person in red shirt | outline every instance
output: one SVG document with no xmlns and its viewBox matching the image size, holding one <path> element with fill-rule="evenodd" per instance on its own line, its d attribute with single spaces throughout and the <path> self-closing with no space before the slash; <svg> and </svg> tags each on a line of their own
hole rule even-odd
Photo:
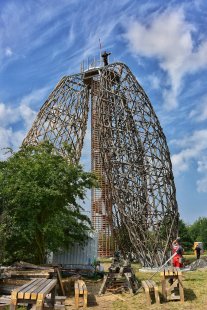
<svg viewBox="0 0 207 310">
<path fill-rule="evenodd" d="M 184 251 L 183 250 L 183 249 L 180 243 L 180 238 L 178 237 L 177 239 L 173 241 L 172 246 L 172 252 L 173 254 L 177 253 L 176 254 L 173 258 L 173 266 L 175 267 L 182 268 L 183 266 L 182 260 Z"/>
</svg>

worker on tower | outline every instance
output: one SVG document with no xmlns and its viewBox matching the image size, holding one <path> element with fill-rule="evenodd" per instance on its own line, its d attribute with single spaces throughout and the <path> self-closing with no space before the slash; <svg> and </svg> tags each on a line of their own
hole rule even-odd
<svg viewBox="0 0 207 310">
<path fill-rule="evenodd" d="M 108 64 L 108 56 L 112 54 L 109 52 L 108 54 L 105 50 L 104 53 L 101 55 L 103 59 L 104 65 L 105 66 L 109 65 Z"/>
<path fill-rule="evenodd" d="M 172 253 L 176 255 L 173 258 L 173 266 L 175 267 L 182 268 L 183 266 L 183 255 L 184 251 L 180 243 L 180 239 L 179 237 L 173 241 L 172 244 Z"/>
</svg>

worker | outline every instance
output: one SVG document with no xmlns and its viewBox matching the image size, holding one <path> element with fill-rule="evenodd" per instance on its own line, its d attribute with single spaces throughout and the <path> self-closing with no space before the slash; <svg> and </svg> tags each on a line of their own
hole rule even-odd
<svg viewBox="0 0 207 310">
<path fill-rule="evenodd" d="M 195 248 L 197 259 L 200 259 L 201 249 L 201 248 L 198 243 Z"/>
<path fill-rule="evenodd" d="M 105 50 L 103 54 L 102 52 L 102 55 L 101 55 L 103 59 L 104 65 L 105 66 L 109 65 L 108 64 L 108 56 L 112 54 L 109 52 L 108 54 Z"/>
<path fill-rule="evenodd" d="M 182 268 L 183 266 L 183 255 L 184 251 L 180 243 L 180 239 L 179 237 L 173 241 L 172 246 L 172 253 L 176 255 L 173 258 L 173 266 L 175 267 Z"/>
<path fill-rule="evenodd" d="M 102 266 L 100 261 L 97 261 L 96 264 L 96 268 L 95 269 L 97 274 L 102 278 L 104 277 L 104 269 L 103 264 Z"/>
</svg>

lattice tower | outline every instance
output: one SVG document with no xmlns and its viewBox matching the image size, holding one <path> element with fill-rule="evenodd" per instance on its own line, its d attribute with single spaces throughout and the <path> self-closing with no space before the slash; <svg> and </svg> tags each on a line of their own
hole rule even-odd
<svg viewBox="0 0 207 310">
<path fill-rule="evenodd" d="M 177 234 L 178 220 L 178 211 L 175 192 L 175 188 L 169 151 L 166 140 L 158 119 L 146 94 L 128 67 L 122 63 L 114 63 L 103 67 L 93 68 L 79 74 L 64 77 L 56 87 L 42 107 L 31 129 L 23 142 L 25 144 L 36 144 L 45 139 L 51 141 L 63 156 L 67 155 L 64 148 L 64 142 L 69 143 L 74 151 L 74 162 L 79 162 L 83 145 L 83 141 L 86 130 L 89 107 L 91 101 L 91 128 L 92 146 L 91 150 L 92 164 L 92 169 L 97 174 L 101 188 L 92 190 L 92 219 L 94 227 L 99 231 L 99 255 L 104 256 L 110 256 L 113 248 L 113 235 L 123 254 L 130 250 L 146 266 L 160 266 L 167 257 L 170 244 Z"/>
</svg>

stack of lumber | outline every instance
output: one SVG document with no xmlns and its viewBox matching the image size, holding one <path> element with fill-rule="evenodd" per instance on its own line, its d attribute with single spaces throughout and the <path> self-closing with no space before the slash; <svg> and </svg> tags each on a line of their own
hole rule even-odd
<svg viewBox="0 0 207 310">
<path fill-rule="evenodd" d="M 10 294 L 12 290 L 22 285 L 31 279 L 36 278 L 48 278 L 46 279 L 53 277 L 53 276 L 55 272 L 54 268 L 45 266 L 44 267 L 24 262 L 18 262 L 11 266 L 2 268 L 1 270 L 0 289 L 0 294 Z"/>
<path fill-rule="evenodd" d="M 7 306 L 7 310 L 9 305 L 10 307 L 10 303 L 11 299 L 10 296 L 4 295 L 0 297 L 0 309 L 6 309 Z"/>
</svg>

